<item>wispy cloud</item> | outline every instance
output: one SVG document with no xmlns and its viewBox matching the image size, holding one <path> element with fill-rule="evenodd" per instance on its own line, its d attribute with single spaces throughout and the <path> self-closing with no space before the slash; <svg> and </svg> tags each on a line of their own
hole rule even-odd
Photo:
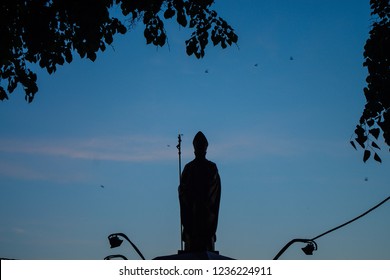
<svg viewBox="0 0 390 280">
<path fill-rule="evenodd" d="M 72 138 L 68 139 L 58 138 L 44 139 L 40 138 L 36 139 L 0 139 L 0 152 L 4 153 L 40 156 L 57 157 L 62 157 L 74 159 L 97 160 L 123 162 L 156 162 L 177 159 L 177 154 L 176 143 L 174 143 L 172 137 L 156 136 L 150 135 L 134 135 L 130 136 L 100 136 L 85 138 Z M 244 159 L 262 156 L 293 157 L 300 155 L 309 153 L 315 149 L 325 150 L 336 143 L 319 143 L 313 140 L 312 141 L 295 136 L 293 137 L 286 135 L 275 135 L 271 133 L 262 133 L 264 134 L 243 132 L 239 133 L 216 133 L 214 139 L 210 139 L 209 154 L 212 154 L 213 158 L 227 159 Z M 192 144 L 187 143 L 183 143 L 182 149 L 184 157 L 192 157 Z"/>
<path fill-rule="evenodd" d="M 167 136 L 139 135 L 127 135 L 113 136 L 103 136 L 72 138 L 34 138 L 26 139 L 6 138 L 0 139 L 0 177 L 47 182 L 53 182 L 62 184 L 86 183 L 93 182 L 97 177 L 106 175 L 97 174 L 96 163 L 103 161 L 114 163 L 150 163 L 157 164 L 167 162 L 173 163 L 177 161 L 178 154 L 176 149 L 177 141 L 176 137 Z M 260 134 L 257 130 L 243 129 L 239 131 L 214 131 L 208 135 L 209 143 L 208 158 L 218 163 L 227 162 L 238 164 L 254 160 L 282 160 L 286 159 L 299 160 L 310 158 L 314 155 L 324 155 L 336 158 L 345 155 L 345 143 L 338 143 L 334 141 L 319 140 L 296 136 L 292 136 L 284 132 L 268 131 Z M 186 135 L 183 140 L 182 147 L 182 165 L 193 158 L 192 137 Z"/>
<path fill-rule="evenodd" d="M 0 152 L 19 154 L 28 154 L 42 156 L 64 157 L 77 159 L 96 160 L 118 161 L 135 162 L 163 160 L 173 158 L 174 154 L 168 145 L 167 139 L 151 137 L 128 136 L 100 137 L 73 139 L 23 139 L 23 141 L 18 139 L 6 139 L 0 140 Z"/>
<path fill-rule="evenodd" d="M 61 166 L 55 165 L 49 161 L 44 161 L 40 159 L 31 164 L 31 162 L 27 161 L 23 157 L 23 159 L 12 160 L 0 159 L 0 177 L 6 177 L 15 178 L 23 180 L 41 181 L 61 183 L 78 182 L 87 182 L 91 180 L 90 175 L 83 170 Z"/>
<path fill-rule="evenodd" d="M 73 138 L 69 139 L 59 138 L 52 138 L 48 139 L 38 138 L 27 138 L 20 139 L 4 138 L 0 140 L 0 160 L 0 176 L 7 177 L 16 178 L 24 180 L 45 181 L 64 183 L 71 182 L 88 182 L 96 175 L 92 174 L 83 168 L 76 168 L 80 165 L 65 160 L 88 161 L 135 162 L 155 162 L 169 160 L 174 160 L 177 155 L 177 151 L 174 143 L 168 143 L 172 140 L 161 137 L 133 136 L 96 136 L 98 137 Z"/>
<path fill-rule="evenodd" d="M 282 139 L 283 138 L 272 138 L 268 135 L 246 134 L 242 134 L 227 138 L 226 140 L 220 140 L 216 143 L 209 149 L 213 149 L 213 153 L 217 156 L 223 158 L 242 159 L 251 158 L 261 156 L 273 155 L 274 156 L 283 156 L 283 157 L 296 155 L 298 151 L 293 148 L 295 141 Z"/>
<path fill-rule="evenodd" d="M 26 230 L 21 228 L 18 228 L 14 227 L 13 229 L 12 227 L 12 232 L 14 232 L 16 234 L 25 234 L 26 232 Z"/>
</svg>

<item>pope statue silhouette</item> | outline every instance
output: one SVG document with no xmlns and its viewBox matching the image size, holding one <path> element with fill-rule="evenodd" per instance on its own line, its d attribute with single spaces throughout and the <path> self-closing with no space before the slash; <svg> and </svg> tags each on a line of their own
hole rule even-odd
<svg viewBox="0 0 390 280">
<path fill-rule="evenodd" d="M 215 251 L 216 233 L 217 227 L 221 193 L 221 183 L 220 178 L 216 164 L 206 159 L 206 154 L 208 145 L 208 141 L 203 133 L 199 131 L 195 136 L 193 140 L 195 159 L 185 165 L 184 169 L 181 175 L 181 181 L 178 189 L 179 195 L 180 209 L 182 229 L 182 239 L 184 243 L 184 252 L 211 251 Z"/>
</svg>

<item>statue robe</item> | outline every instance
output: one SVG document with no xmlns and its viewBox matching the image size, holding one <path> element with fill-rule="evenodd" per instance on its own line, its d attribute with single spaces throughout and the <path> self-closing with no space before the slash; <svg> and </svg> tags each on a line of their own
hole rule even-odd
<svg viewBox="0 0 390 280">
<path fill-rule="evenodd" d="M 179 199 L 180 203 L 181 219 L 183 227 L 183 239 L 186 251 L 201 251 L 206 250 L 213 251 L 216 238 L 221 191 L 221 183 L 220 178 L 216 164 L 203 157 L 196 157 L 193 161 L 189 162 L 185 167 L 182 173 L 181 183 L 179 187 Z"/>
</svg>

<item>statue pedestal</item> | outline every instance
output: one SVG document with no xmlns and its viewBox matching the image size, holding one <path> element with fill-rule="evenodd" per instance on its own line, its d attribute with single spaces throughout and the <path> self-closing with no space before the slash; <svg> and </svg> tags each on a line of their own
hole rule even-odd
<svg viewBox="0 0 390 280">
<path fill-rule="evenodd" d="M 153 260 L 233 260 L 235 259 L 226 256 L 220 255 L 218 251 L 207 251 L 193 252 L 189 252 L 180 250 L 179 249 L 178 254 L 163 256 L 159 256 L 154 258 Z"/>
</svg>

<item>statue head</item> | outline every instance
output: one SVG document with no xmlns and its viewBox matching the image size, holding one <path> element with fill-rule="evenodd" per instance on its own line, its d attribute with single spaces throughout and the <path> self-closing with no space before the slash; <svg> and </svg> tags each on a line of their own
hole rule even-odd
<svg viewBox="0 0 390 280">
<path fill-rule="evenodd" d="M 208 143 L 207 139 L 204 134 L 200 131 L 195 135 L 195 136 L 193 140 L 194 152 L 196 157 L 201 156 L 201 157 L 205 157 L 207 151 Z"/>
</svg>

